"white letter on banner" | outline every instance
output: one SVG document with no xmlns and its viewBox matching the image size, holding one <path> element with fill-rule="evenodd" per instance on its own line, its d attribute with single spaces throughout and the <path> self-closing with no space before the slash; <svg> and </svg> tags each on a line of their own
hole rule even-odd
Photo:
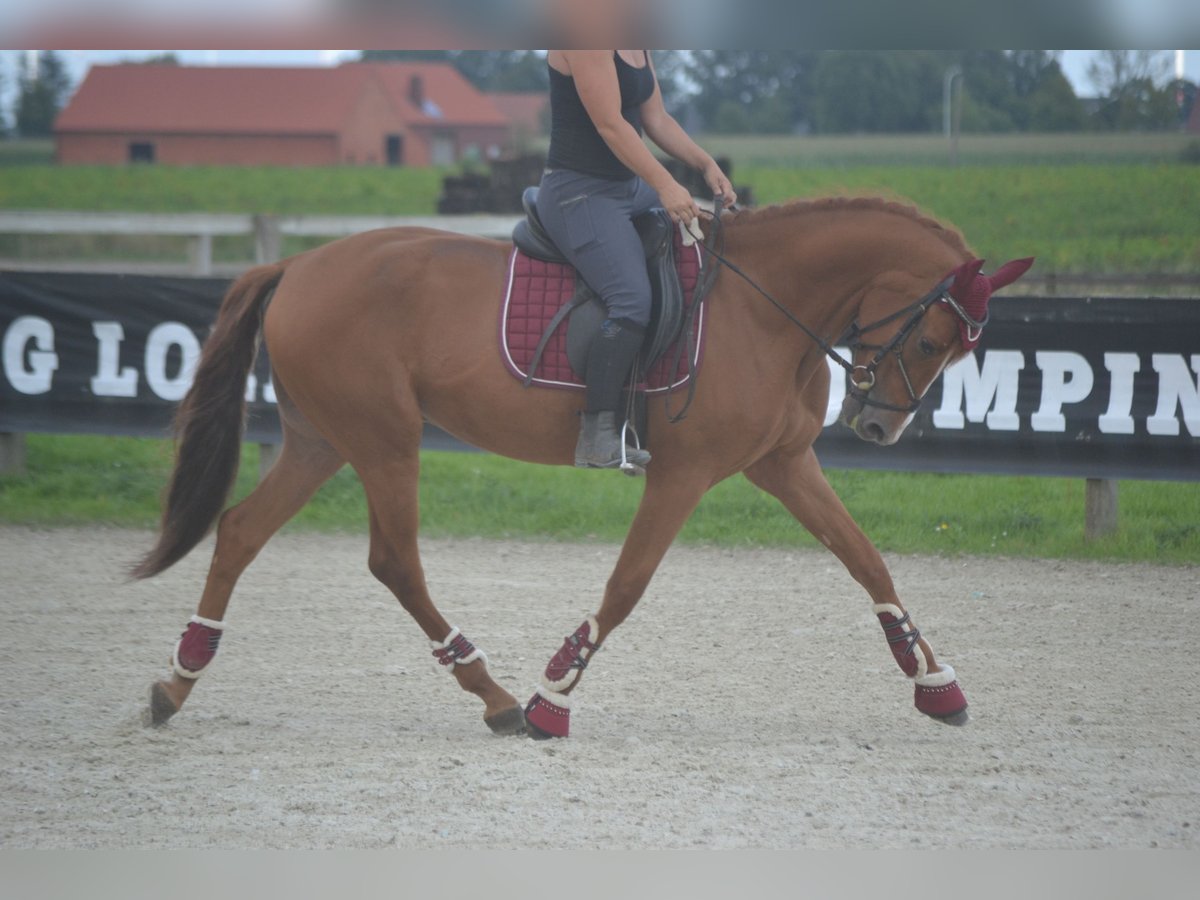
<svg viewBox="0 0 1200 900">
<path fill-rule="evenodd" d="M 97 373 L 91 380 L 91 391 L 97 396 L 120 397 L 133 397 L 137 396 L 138 371 L 133 367 L 123 367 L 118 373 L 120 348 L 121 343 L 124 339 L 123 327 L 119 322 L 99 321 L 93 323 L 93 332 L 99 343 Z"/>
<path fill-rule="evenodd" d="M 1088 398 L 1094 383 L 1094 374 L 1086 359 L 1080 354 L 1068 351 L 1037 351 L 1035 355 L 1036 363 L 1042 374 L 1042 389 L 1040 406 L 1030 419 L 1032 429 L 1041 432 L 1063 432 L 1066 428 L 1066 419 L 1061 410 L 1064 403 L 1076 403 Z"/>
<path fill-rule="evenodd" d="M 986 420 L 988 427 L 993 430 L 1018 431 L 1019 423 L 1016 407 L 1020 372 L 1025 365 L 1022 351 L 1002 350 L 987 350 L 984 355 L 982 373 L 976 365 L 976 358 L 972 353 L 946 369 L 943 378 L 943 397 L 941 407 L 933 413 L 932 420 L 935 428 L 962 429 L 965 425 L 962 408 L 965 394 L 966 420 L 977 423 Z M 995 408 L 989 411 L 994 399 Z"/>
<path fill-rule="evenodd" d="M 1176 410 L 1178 406 L 1182 406 L 1182 418 L 1191 436 L 1200 435 L 1200 378 L 1189 371 L 1183 356 L 1174 354 L 1152 354 L 1152 366 L 1159 376 L 1158 404 L 1155 414 L 1147 420 L 1147 431 L 1153 435 L 1178 435 L 1180 431 Z M 1200 373 L 1200 355 L 1191 355 L 1192 369 Z"/>
<path fill-rule="evenodd" d="M 826 360 L 830 373 L 830 383 L 829 398 L 823 427 L 827 427 L 836 423 L 840 414 L 846 391 L 846 378 L 844 370 L 831 358 L 826 355 Z M 840 357 L 848 362 L 852 359 L 850 350 L 846 347 L 835 347 L 834 350 Z"/>
<path fill-rule="evenodd" d="M 24 316 L 14 320 L 6 331 L 3 346 L 3 368 L 8 381 L 19 393 L 34 395 L 47 393 L 51 388 L 54 371 L 58 368 L 58 356 L 54 352 L 54 330 L 50 322 L 40 317 Z M 26 347 L 32 341 L 36 348 L 28 353 L 28 368 L 25 357 Z"/>
<path fill-rule="evenodd" d="M 1105 368 L 1110 372 L 1110 400 L 1108 410 L 1098 420 L 1098 426 L 1101 433 L 1112 434 L 1134 434 L 1134 419 L 1130 414 L 1132 407 L 1134 391 L 1134 376 L 1140 369 L 1140 359 L 1137 353 L 1127 353 L 1105 352 L 1104 357 Z"/>
<path fill-rule="evenodd" d="M 200 354 L 200 345 L 191 329 L 181 323 L 168 322 L 157 326 L 148 335 L 145 354 L 145 371 L 147 382 L 155 394 L 164 400 L 177 401 L 185 396 L 192 382 L 195 366 Z M 167 357 L 174 345 L 181 349 L 182 360 L 178 373 L 172 378 L 167 375 Z"/>
</svg>

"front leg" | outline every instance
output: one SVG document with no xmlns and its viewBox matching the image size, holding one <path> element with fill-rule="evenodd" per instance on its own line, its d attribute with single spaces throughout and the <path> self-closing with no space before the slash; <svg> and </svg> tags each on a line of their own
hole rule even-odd
<svg viewBox="0 0 1200 900">
<path fill-rule="evenodd" d="M 826 479 L 813 449 L 808 445 L 798 449 L 780 448 L 745 471 L 746 476 L 757 486 L 779 499 L 798 521 L 839 558 L 853 578 L 865 588 L 873 602 L 873 612 L 878 616 L 893 654 L 899 666 L 915 683 L 915 704 L 919 711 L 946 723 L 960 725 L 968 720 L 966 699 L 958 685 L 952 668 L 938 663 L 928 642 L 920 633 L 898 597 L 890 574 L 879 552 L 854 521 Z"/>
<path fill-rule="evenodd" d="M 711 483 L 711 478 L 685 470 L 660 469 L 649 473 L 644 494 L 614 570 L 607 583 L 602 605 L 596 614 L 587 618 L 572 635 L 568 636 L 545 670 L 541 683 L 524 711 L 529 735 L 536 739 L 569 736 L 570 695 L 592 656 L 611 632 L 626 619 L 642 596 L 665 553 Z"/>
</svg>

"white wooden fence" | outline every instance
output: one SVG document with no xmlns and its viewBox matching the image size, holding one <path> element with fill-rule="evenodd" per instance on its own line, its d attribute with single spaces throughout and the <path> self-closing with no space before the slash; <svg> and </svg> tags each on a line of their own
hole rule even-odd
<svg viewBox="0 0 1200 900">
<path fill-rule="evenodd" d="M 289 216 L 207 213 L 176 214 L 23 210 L 0 210 L 0 234 L 48 235 L 175 236 L 188 239 L 190 251 L 186 262 L 140 262 L 88 259 L 73 260 L 20 258 L 0 258 L 0 269 L 35 271 L 115 272 L 139 274 L 211 276 L 235 274 L 250 263 L 266 263 L 281 258 L 283 237 L 292 236 L 336 238 L 374 229 L 403 226 L 431 227 L 462 234 L 507 240 L 520 216 L 484 215 L 436 216 Z M 213 239 L 222 236 L 252 236 L 255 244 L 255 259 L 238 263 L 216 264 L 213 258 Z"/>
</svg>

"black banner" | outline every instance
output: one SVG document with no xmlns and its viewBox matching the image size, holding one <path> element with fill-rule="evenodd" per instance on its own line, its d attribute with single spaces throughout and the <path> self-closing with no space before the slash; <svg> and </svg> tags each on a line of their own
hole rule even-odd
<svg viewBox="0 0 1200 900">
<path fill-rule="evenodd" d="M 842 371 L 836 367 L 827 426 L 816 446 L 824 464 L 837 467 L 920 471 L 977 472 L 1200 481 L 1200 300 L 1000 298 L 992 299 L 992 318 L 980 347 L 936 382 L 901 441 L 884 449 L 862 441 L 834 421 L 845 389 Z M 173 408 L 189 387 L 192 370 L 228 280 L 85 274 L 0 273 L 0 431 L 168 435 Z M 246 392 L 249 402 L 248 440 L 273 442 L 279 433 L 268 361 L 261 354 Z M 442 434 L 435 433 L 432 446 L 450 446 Z"/>
<path fill-rule="evenodd" d="M 996 297 L 990 302 L 991 320 L 975 353 L 947 370 L 931 388 L 899 443 L 886 449 L 860 440 L 843 426 L 829 427 L 845 393 L 843 371 L 836 366 L 829 416 L 816 448 L 824 464 L 841 467 L 915 471 L 976 472 L 1189 481 L 1200 480 L 1200 299 Z"/>
</svg>

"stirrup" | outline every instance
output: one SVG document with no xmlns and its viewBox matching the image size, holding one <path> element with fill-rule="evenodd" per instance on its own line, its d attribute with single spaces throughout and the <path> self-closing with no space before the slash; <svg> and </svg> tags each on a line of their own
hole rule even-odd
<svg viewBox="0 0 1200 900">
<path fill-rule="evenodd" d="M 645 468 L 630 461 L 628 457 L 629 444 L 626 440 L 627 433 L 632 433 L 634 442 L 633 449 L 642 450 L 639 434 L 636 429 L 630 422 L 627 417 L 622 426 L 620 434 L 621 460 L 619 467 L 622 472 L 631 477 L 637 477 L 645 474 Z"/>
</svg>

